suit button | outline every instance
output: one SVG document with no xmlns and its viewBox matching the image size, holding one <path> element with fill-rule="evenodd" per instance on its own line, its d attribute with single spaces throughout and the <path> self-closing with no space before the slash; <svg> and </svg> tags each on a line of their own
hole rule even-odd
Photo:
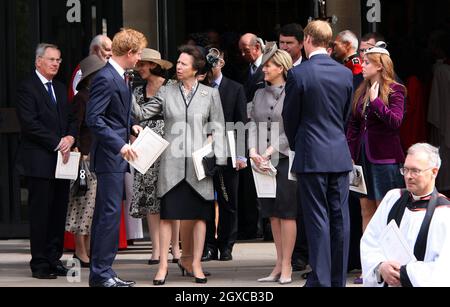
<svg viewBox="0 0 450 307">
<path fill-rule="evenodd" d="M 272 110 L 274 110 L 274 107 L 269 108 Z"/>
<path fill-rule="evenodd" d="M 271 121 L 271 117 L 270 118 L 269 116 L 268 121 Z"/>
<path fill-rule="evenodd" d="M 270 143 L 270 139 L 267 139 L 267 143 Z"/>
<path fill-rule="evenodd" d="M 269 133 L 271 130 L 271 128 L 268 128 Z"/>
</svg>

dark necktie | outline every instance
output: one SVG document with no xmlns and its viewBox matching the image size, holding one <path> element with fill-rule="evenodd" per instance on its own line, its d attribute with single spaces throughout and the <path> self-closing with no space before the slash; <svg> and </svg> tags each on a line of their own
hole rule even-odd
<svg viewBox="0 0 450 307">
<path fill-rule="evenodd" d="M 53 104 L 56 105 L 57 105 L 57 102 L 53 94 L 52 86 L 52 82 L 47 82 L 49 83 L 46 83 L 48 93 L 50 97 Z"/>
</svg>

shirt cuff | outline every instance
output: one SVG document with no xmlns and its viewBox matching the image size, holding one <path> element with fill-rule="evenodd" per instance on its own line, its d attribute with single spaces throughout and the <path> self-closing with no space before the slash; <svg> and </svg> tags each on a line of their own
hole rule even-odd
<svg viewBox="0 0 450 307">
<path fill-rule="evenodd" d="M 237 159 L 238 160 L 241 162 L 246 163 L 248 163 L 248 159 L 244 157 L 238 156 Z"/>
</svg>

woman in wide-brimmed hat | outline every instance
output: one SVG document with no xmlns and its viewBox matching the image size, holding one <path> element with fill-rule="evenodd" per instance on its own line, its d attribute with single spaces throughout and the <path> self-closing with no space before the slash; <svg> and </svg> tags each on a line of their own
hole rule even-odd
<svg viewBox="0 0 450 307">
<path fill-rule="evenodd" d="M 70 199 L 66 222 L 66 231 L 74 234 L 76 239 L 76 248 L 74 258 L 78 259 L 81 263 L 82 267 L 89 267 L 89 252 L 91 227 L 95 206 L 97 183 L 95 176 L 89 172 L 89 157 L 92 140 L 92 136 L 86 124 L 85 120 L 86 106 L 89 100 L 89 94 L 91 82 L 97 72 L 105 66 L 106 62 L 102 61 L 97 55 L 91 55 L 83 60 L 80 64 L 80 68 L 82 73 L 82 77 L 77 87 L 78 92 L 73 101 L 73 111 L 78 122 L 79 136 L 77 140 L 76 148 L 82 154 L 83 162 L 86 166 L 86 177 L 88 185 L 88 190 L 85 196 L 70 195 Z"/>
<path fill-rule="evenodd" d="M 151 265 L 159 264 L 159 256 L 160 252 L 159 235 L 160 213 L 160 201 L 157 197 L 156 192 L 156 187 L 158 179 L 159 167 L 159 160 L 152 167 L 145 176 L 136 172 L 133 188 L 133 196 L 131 208 L 131 215 L 136 218 L 147 218 L 150 235 L 152 242 L 152 258 L 147 262 Z M 137 107 L 148 101 L 151 97 L 155 96 L 161 87 L 166 85 L 170 81 L 165 78 L 166 72 L 174 66 L 171 62 L 161 59 L 161 54 L 156 50 L 145 48 L 140 59 L 135 69 L 146 83 L 142 86 L 137 87 L 134 91 L 134 95 L 136 99 Z M 172 240 L 172 248 L 173 262 L 177 262 L 180 257 L 179 244 L 179 231 L 180 225 L 178 221 L 173 223 Z M 156 133 L 163 136 L 164 132 L 164 122 L 162 118 L 157 118 L 140 123 L 142 127 L 149 127 Z"/>
</svg>

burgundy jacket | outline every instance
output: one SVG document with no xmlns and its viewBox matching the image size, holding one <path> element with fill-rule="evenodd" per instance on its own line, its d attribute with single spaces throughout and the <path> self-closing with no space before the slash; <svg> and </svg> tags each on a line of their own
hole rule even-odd
<svg viewBox="0 0 450 307">
<path fill-rule="evenodd" d="M 391 84 L 393 92 L 389 97 L 389 104 L 387 107 L 378 97 L 373 103 L 372 101 L 366 110 L 367 114 L 367 119 L 362 113 L 363 105 L 362 101 L 363 97 L 360 98 L 357 114 L 352 114 L 349 124 L 347 134 L 347 139 L 353 160 L 357 163 L 360 158 L 362 141 L 364 141 L 366 151 L 366 155 L 369 161 L 374 164 L 399 164 L 404 163 L 405 157 L 401 144 L 400 137 L 400 130 L 403 120 L 405 104 L 405 90 L 400 84 Z"/>
</svg>

